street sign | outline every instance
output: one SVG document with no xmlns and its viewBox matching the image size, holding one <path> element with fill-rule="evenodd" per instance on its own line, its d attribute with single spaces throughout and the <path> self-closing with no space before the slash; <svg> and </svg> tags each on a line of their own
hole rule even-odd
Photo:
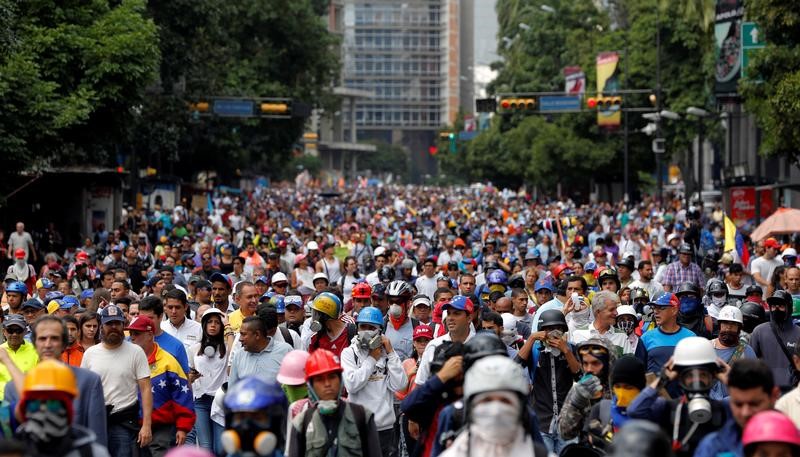
<svg viewBox="0 0 800 457">
<path fill-rule="evenodd" d="M 560 112 L 581 111 L 581 99 L 580 95 L 566 95 L 562 96 L 539 96 L 539 112 Z"/>
<path fill-rule="evenodd" d="M 213 113 L 221 117 L 251 117 L 255 115 L 254 108 L 254 102 L 251 100 L 231 100 L 219 99 L 213 101 Z"/>
<path fill-rule="evenodd" d="M 758 50 L 764 48 L 766 44 L 765 35 L 759 26 L 753 22 L 743 22 L 741 25 L 741 34 L 742 44 L 740 58 L 741 78 L 747 78 L 747 68 L 752 57 Z"/>
</svg>

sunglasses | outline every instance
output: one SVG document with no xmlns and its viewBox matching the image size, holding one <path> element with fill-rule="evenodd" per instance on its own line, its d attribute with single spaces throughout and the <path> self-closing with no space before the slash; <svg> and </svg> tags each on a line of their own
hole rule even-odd
<svg viewBox="0 0 800 457">
<path fill-rule="evenodd" d="M 11 327 L 7 327 L 6 329 L 7 333 L 12 334 L 20 334 L 24 333 L 24 329 L 17 326 L 13 326 Z"/>
<path fill-rule="evenodd" d="M 65 412 L 66 410 L 64 403 L 62 401 L 53 399 L 43 400 L 37 399 L 33 399 L 26 402 L 25 407 L 26 412 L 31 413 L 40 411 L 61 412 Z"/>
</svg>

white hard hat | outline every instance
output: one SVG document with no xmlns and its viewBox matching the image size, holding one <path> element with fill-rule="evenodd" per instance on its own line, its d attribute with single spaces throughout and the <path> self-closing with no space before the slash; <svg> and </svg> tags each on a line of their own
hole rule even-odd
<svg viewBox="0 0 800 457">
<path fill-rule="evenodd" d="M 374 250 L 373 257 L 377 257 L 383 255 L 385 255 L 386 250 L 383 246 L 379 246 Z"/>
<path fill-rule="evenodd" d="M 317 242 L 315 241 L 309 241 L 307 244 L 307 248 L 309 251 L 314 250 L 319 250 L 319 247 Z"/>
<path fill-rule="evenodd" d="M 693 336 L 684 338 L 676 344 L 673 354 L 673 361 L 675 366 L 683 367 L 716 364 L 717 355 L 710 340 L 702 337 Z"/>
<path fill-rule="evenodd" d="M 323 272 L 318 272 L 313 276 L 312 283 L 319 279 L 323 279 L 329 282 L 328 276 Z"/>
<path fill-rule="evenodd" d="M 618 317 L 624 315 L 629 315 L 634 317 L 638 317 L 637 316 L 636 312 L 633 306 L 627 305 L 621 305 L 617 307 L 617 313 Z"/>
<path fill-rule="evenodd" d="M 523 396 L 528 395 L 529 391 L 527 378 L 523 373 L 521 366 L 506 356 L 498 355 L 483 357 L 476 361 L 465 374 L 463 388 L 463 397 L 468 400 L 477 394 L 488 392 L 501 391 L 515 392 Z"/>
<path fill-rule="evenodd" d="M 783 256 L 790 256 L 797 257 L 797 251 L 793 248 L 789 247 L 791 248 L 786 248 L 782 253 Z"/>
<path fill-rule="evenodd" d="M 735 322 L 739 324 L 743 324 L 743 315 L 740 309 L 734 306 L 729 305 L 723 307 L 720 311 L 718 316 L 717 321 L 724 321 Z"/>
<path fill-rule="evenodd" d="M 277 272 L 272 276 L 271 280 L 271 284 L 273 284 L 277 282 L 288 282 L 288 279 L 286 275 L 282 272 Z"/>
</svg>

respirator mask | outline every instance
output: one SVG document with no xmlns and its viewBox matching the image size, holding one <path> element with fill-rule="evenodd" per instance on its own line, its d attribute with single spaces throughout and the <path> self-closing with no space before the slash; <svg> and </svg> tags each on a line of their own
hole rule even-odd
<svg viewBox="0 0 800 457">
<path fill-rule="evenodd" d="M 324 313 L 312 309 L 311 318 L 311 322 L 309 328 L 313 333 L 320 332 L 325 326 L 325 324 L 330 317 Z"/>
<path fill-rule="evenodd" d="M 248 418 L 234 422 L 233 428 L 223 432 L 220 438 L 222 446 L 225 451 L 228 455 L 239 454 L 246 456 L 270 456 L 276 448 L 278 443 L 278 438 L 276 434 L 269 430 L 271 424 Z"/>
<path fill-rule="evenodd" d="M 712 414 L 712 408 L 708 395 L 715 381 L 715 373 L 708 367 L 690 367 L 682 370 L 678 379 L 680 387 L 686 394 L 688 401 L 687 405 L 689 417 L 691 421 L 700 424 L 708 422 L 711 418 Z"/>
<path fill-rule="evenodd" d="M 377 330 L 358 330 L 358 345 L 360 348 L 369 352 L 381 346 L 382 342 L 381 334 L 380 330 L 376 329 Z"/>
</svg>

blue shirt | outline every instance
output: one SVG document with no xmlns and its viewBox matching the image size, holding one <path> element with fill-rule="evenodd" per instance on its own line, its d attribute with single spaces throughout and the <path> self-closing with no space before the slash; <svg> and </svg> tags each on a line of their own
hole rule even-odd
<svg viewBox="0 0 800 457">
<path fill-rule="evenodd" d="M 687 337 L 696 336 L 694 332 L 683 327 L 674 333 L 666 333 L 659 326 L 641 335 L 640 343 L 644 345 L 648 355 L 648 362 L 647 371 L 653 373 L 660 374 L 663 367 L 673 354 L 674 348 L 679 341 Z"/>
<path fill-rule="evenodd" d="M 157 345 L 173 356 L 187 375 L 189 372 L 189 367 L 188 358 L 185 347 L 181 341 L 166 332 L 163 332 L 154 338 Z"/>
<path fill-rule="evenodd" d="M 694 454 L 694 457 L 744 457 L 743 446 L 741 439 L 741 430 L 733 418 L 731 417 L 726 422 L 722 428 L 705 436 L 699 444 Z"/>
</svg>

